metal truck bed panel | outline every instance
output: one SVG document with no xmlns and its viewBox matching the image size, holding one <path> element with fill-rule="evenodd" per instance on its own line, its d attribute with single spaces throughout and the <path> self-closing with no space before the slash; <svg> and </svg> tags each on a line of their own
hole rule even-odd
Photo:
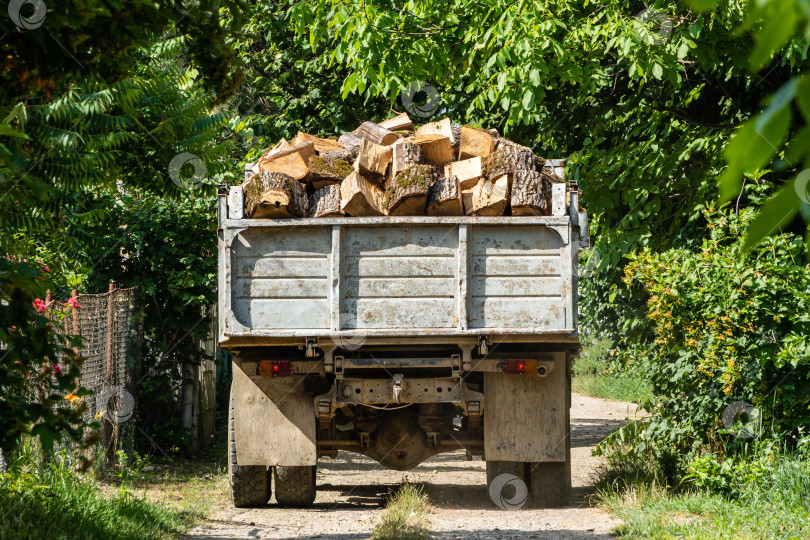
<svg viewBox="0 0 810 540">
<path fill-rule="evenodd" d="M 221 341 L 238 337 L 310 337 L 351 335 L 406 335 L 437 336 L 483 334 L 572 334 L 576 332 L 575 264 L 576 244 L 571 242 L 571 224 L 568 216 L 479 218 L 458 217 L 344 218 L 281 220 L 222 220 L 220 234 Z"/>
</svg>

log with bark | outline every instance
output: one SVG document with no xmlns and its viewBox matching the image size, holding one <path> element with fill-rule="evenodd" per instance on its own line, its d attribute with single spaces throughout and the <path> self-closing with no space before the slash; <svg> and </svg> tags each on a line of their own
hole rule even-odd
<svg viewBox="0 0 810 540">
<path fill-rule="evenodd" d="M 359 152 L 359 146 L 354 146 L 337 150 L 322 152 L 319 155 L 325 159 L 330 158 L 336 160 L 342 160 L 352 164 L 356 159 Z"/>
<path fill-rule="evenodd" d="M 543 216 L 551 214 L 551 204 L 552 182 L 543 174 L 533 171 L 520 170 L 516 172 L 514 176 L 511 191 L 511 202 L 512 216 Z"/>
<path fill-rule="evenodd" d="M 411 216 L 424 214 L 427 197 L 430 188 L 437 179 L 436 168 L 431 165 L 416 165 L 403 171 L 387 182 L 383 205 L 389 215 L 398 216 Z"/>
<path fill-rule="evenodd" d="M 467 160 L 452 162 L 445 165 L 444 170 L 445 176 L 457 176 L 462 190 L 470 189 L 476 186 L 480 177 L 482 176 L 482 159 L 479 157 L 474 157 Z"/>
<path fill-rule="evenodd" d="M 509 200 L 509 175 L 505 175 L 492 180 L 481 178 L 473 192 L 471 210 L 471 214 L 477 216 L 500 216 L 504 214 Z"/>
<path fill-rule="evenodd" d="M 395 178 L 398 174 L 406 169 L 416 165 L 423 164 L 424 160 L 424 154 L 421 148 L 408 139 L 402 139 L 392 144 L 392 157 L 390 175 L 391 178 Z"/>
<path fill-rule="evenodd" d="M 246 214 L 250 218 L 281 218 L 302 217 L 307 213 L 308 201 L 305 186 L 291 176 L 274 171 L 266 171 L 255 174 L 243 184 Z"/>
<path fill-rule="evenodd" d="M 384 182 L 387 170 L 392 157 L 392 147 L 371 142 L 367 139 L 363 139 L 359 149 L 359 153 L 355 163 L 355 169 L 368 178 L 380 184 Z"/>
<path fill-rule="evenodd" d="M 384 197 L 384 190 L 374 183 L 368 180 L 355 170 L 340 183 L 340 208 L 345 214 L 356 217 L 384 215 L 383 201 Z"/>
<path fill-rule="evenodd" d="M 484 165 L 483 176 L 487 178 L 492 179 L 508 174 L 513 175 L 517 170 L 535 171 L 535 165 L 534 154 L 529 148 L 518 145 L 509 144 L 511 145 L 500 145 L 497 150 L 487 157 Z"/>
<path fill-rule="evenodd" d="M 476 156 L 484 158 L 488 157 L 495 149 L 495 140 L 492 134 L 484 130 L 474 128 L 467 126 L 461 127 L 461 136 L 458 159 L 463 160 Z"/>
<path fill-rule="evenodd" d="M 341 135 L 338 139 L 338 143 L 345 148 L 358 148 L 362 141 L 362 138 L 354 132 L 348 132 Z"/>
<path fill-rule="evenodd" d="M 341 217 L 346 214 L 341 208 L 341 186 L 338 184 L 331 184 L 321 188 L 309 195 L 309 205 L 307 217 Z"/>
<path fill-rule="evenodd" d="M 380 145 L 390 145 L 401 137 L 392 131 L 372 122 L 365 121 L 354 132 L 354 134 L 361 138 Z"/>
<path fill-rule="evenodd" d="M 314 156 L 310 158 L 309 165 L 311 174 L 310 179 L 314 190 L 318 190 L 327 185 L 339 183 L 354 170 L 351 164 L 343 160 L 333 158 L 329 156 Z"/>
<path fill-rule="evenodd" d="M 415 129 L 413 123 L 407 114 L 408 113 L 402 113 L 394 117 L 379 123 L 378 125 L 392 132 L 401 131 L 407 131 L 411 132 Z"/>
<path fill-rule="evenodd" d="M 463 211 L 462 192 L 459 185 L 459 179 L 455 176 L 451 176 L 438 179 L 429 189 L 426 204 L 426 214 L 432 216 L 458 216 L 463 215 Z"/>
<path fill-rule="evenodd" d="M 279 172 L 290 176 L 303 183 L 307 183 L 309 178 L 309 161 L 311 157 L 315 155 L 315 148 L 313 142 L 306 142 L 278 151 L 264 158 L 260 159 L 257 165 L 258 172 Z"/>
</svg>

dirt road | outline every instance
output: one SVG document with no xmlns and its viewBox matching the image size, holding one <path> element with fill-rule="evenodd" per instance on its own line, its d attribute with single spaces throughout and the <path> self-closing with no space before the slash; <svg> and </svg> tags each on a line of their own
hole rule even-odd
<svg viewBox="0 0 810 540">
<path fill-rule="evenodd" d="M 319 489 L 314 507 L 301 510 L 278 508 L 273 499 L 266 509 L 235 509 L 224 496 L 208 522 L 192 530 L 188 539 L 274 538 L 311 538 L 344 540 L 368 538 L 383 514 L 387 492 L 405 481 L 423 484 L 435 508 L 431 516 L 431 537 L 445 539 L 480 538 L 606 538 L 617 523 L 601 510 L 589 506 L 585 498 L 594 472 L 601 462 L 590 454 L 593 446 L 635 414 L 633 405 L 574 394 L 572 400 L 572 467 L 574 502 L 570 507 L 560 509 L 503 511 L 496 508 L 490 500 L 487 492 L 484 461 L 466 461 L 463 452 L 439 455 L 406 472 L 387 470 L 375 462 L 359 455 L 340 452 L 335 460 L 322 459 L 319 463 L 317 480 Z"/>
</svg>

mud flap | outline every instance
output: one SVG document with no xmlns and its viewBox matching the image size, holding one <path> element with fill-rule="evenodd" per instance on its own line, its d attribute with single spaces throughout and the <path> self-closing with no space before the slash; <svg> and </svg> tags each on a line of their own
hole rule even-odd
<svg viewBox="0 0 810 540">
<path fill-rule="evenodd" d="M 311 466 L 316 464 L 316 418 L 312 396 L 303 393 L 303 376 L 276 377 L 249 377 L 238 365 L 234 364 L 232 385 L 234 399 L 236 434 L 236 452 L 239 465 L 290 466 Z"/>
<path fill-rule="evenodd" d="M 529 374 L 522 375 L 499 373 L 484 373 L 484 452 L 486 461 L 549 462 L 566 462 L 569 458 L 569 399 L 570 391 L 566 353 L 554 353 L 554 367 L 546 377 Z"/>
</svg>

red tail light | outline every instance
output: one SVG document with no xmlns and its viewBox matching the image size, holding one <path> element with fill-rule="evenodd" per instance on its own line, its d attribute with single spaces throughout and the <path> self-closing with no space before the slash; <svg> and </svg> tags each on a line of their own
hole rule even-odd
<svg viewBox="0 0 810 540">
<path fill-rule="evenodd" d="M 503 366 L 503 370 L 505 373 L 518 374 L 525 374 L 526 365 L 523 360 L 505 360 Z"/>
<path fill-rule="evenodd" d="M 272 361 L 266 360 L 259 362 L 259 376 L 271 377 L 290 376 L 292 373 L 292 361 Z"/>
</svg>

